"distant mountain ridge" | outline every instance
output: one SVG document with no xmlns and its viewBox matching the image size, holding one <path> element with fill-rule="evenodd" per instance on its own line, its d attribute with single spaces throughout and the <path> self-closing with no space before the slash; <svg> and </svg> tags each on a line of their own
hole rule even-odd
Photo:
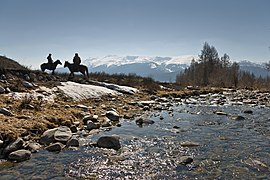
<svg viewBox="0 0 270 180">
<path fill-rule="evenodd" d="M 108 55 L 108 56 L 97 58 L 99 57 L 91 57 L 83 61 L 82 63 L 88 66 L 90 72 L 105 72 L 109 74 L 121 73 L 128 74 L 135 74 L 146 77 L 150 77 L 157 81 L 168 82 L 175 82 L 176 78 L 176 75 L 183 71 L 190 66 L 192 59 L 198 59 L 198 56 L 190 55 L 174 57 L 169 57 L 147 56 L 124 56 Z M 240 61 L 239 64 L 241 70 L 250 72 L 251 73 L 258 77 L 260 76 L 265 77 L 270 76 L 270 72 L 265 69 L 263 64 L 254 63 L 249 61 Z M 67 72 L 67 69 L 59 68 L 58 71 L 63 72 Z"/>
<path fill-rule="evenodd" d="M 122 56 L 111 55 L 100 58 L 89 58 L 82 62 L 88 66 L 91 72 L 105 72 L 110 74 L 119 73 L 130 74 L 135 74 L 146 77 L 150 77 L 158 81 L 167 81 L 174 82 L 176 78 L 176 75 L 188 67 L 190 63 L 193 58 L 197 58 L 197 56 L 190 55 L 174 57 L 169 57 L 147 56 Z"/>
</svg>

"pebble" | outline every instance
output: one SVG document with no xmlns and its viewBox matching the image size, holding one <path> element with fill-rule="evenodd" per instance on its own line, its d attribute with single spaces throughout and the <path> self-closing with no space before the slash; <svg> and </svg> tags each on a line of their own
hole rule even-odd
<svg viewBox="0 0 270 180">
<path fill-rule="evenodd" d="M 0 108 L 0 113 L 5 115 L 8 116 L 13 116 L 13 112 L 12 114 L 8 109 L 4 108 Z"/>
<path fill-rule="evenodd" d="M 120 117 L 118 113 L 114 111 L 110 110 L 112 111 L 107 111 L 106 113 L 106 117 L 112 121 L 119 121 Z"/>
<path fill-rule="evenodd" d="M 24 142 L 22 138 L 18 138 L 13 142 L 9 143 L 9 144 L 5 149 L 4 147 L 3 154 L 6 155 L 7 155 L 12 152 L 18 150 L 23 147 Z"/>
<path fill-rule="evenodd" d="M 58 142 L 56 143 L 54 143 L 46 147 L 45 149 L 52 152 L 56 152 L 57 150 L 57 152 L 61 151 L 64 147 L 64 145 L 62 143 Z"/>
</svg>

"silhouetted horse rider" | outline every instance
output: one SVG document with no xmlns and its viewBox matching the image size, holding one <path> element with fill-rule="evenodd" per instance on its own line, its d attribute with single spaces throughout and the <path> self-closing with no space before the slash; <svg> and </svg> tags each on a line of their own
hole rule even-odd
<svg viewBox="0 0 270 180">
<path fill-rule="evenodd" d="M 77 71 L 79 71 L 79 66 L 81 62 L 81 58 L 79 57 L 78 53 L 75 53 L 75 55 L 73 59 L 74 66 L 74 70 Z"/>
<path fill-rule="evenodd" d="M 53 60 L 51 56 L 53 55 L 51 54 L 49 54 L 47 58 L 48 62 L 48 64 L 53 64 Z"/>
</svg>

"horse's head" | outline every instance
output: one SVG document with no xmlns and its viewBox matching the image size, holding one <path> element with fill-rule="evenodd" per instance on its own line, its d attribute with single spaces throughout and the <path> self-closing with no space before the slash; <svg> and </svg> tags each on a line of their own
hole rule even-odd
<svg viewBox="0 0 270 180">
<path fill-rule="evenodd" d="M 68 65 L 71 64 L 67 61 L 65 61 L 64 67 L 68 67 Z"/>
<path fill-rule="evenodd" d="M 61 61 L 58 59 L 54 62 L 57 64 L 58 64 L 62 65 Z"/>
</svg>

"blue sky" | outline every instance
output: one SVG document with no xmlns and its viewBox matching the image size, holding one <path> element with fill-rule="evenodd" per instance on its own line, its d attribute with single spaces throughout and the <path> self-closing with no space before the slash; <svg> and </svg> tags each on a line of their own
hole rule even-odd
<svg viewBox="0 0 270 180">
<path fill-rule="evenodd" d="M 71 60 L 77 51 L 83 60 L 92 57 L 110 55 L 133 55 L 166 56 L 199 55 L 205 41 L 211 45 L 215 46 L 221 56 L 225 53 L 229 54 L 232 60 L 250 60 L 256 62 L 265 62 L 270 60 L 270 0 L 42 0 L 0 0 L 0 55 L 5 55 L 29 67 L 37 67 L 46 60 L 48 53 L 53 53 L 53 59 Z"/>
</svg>

